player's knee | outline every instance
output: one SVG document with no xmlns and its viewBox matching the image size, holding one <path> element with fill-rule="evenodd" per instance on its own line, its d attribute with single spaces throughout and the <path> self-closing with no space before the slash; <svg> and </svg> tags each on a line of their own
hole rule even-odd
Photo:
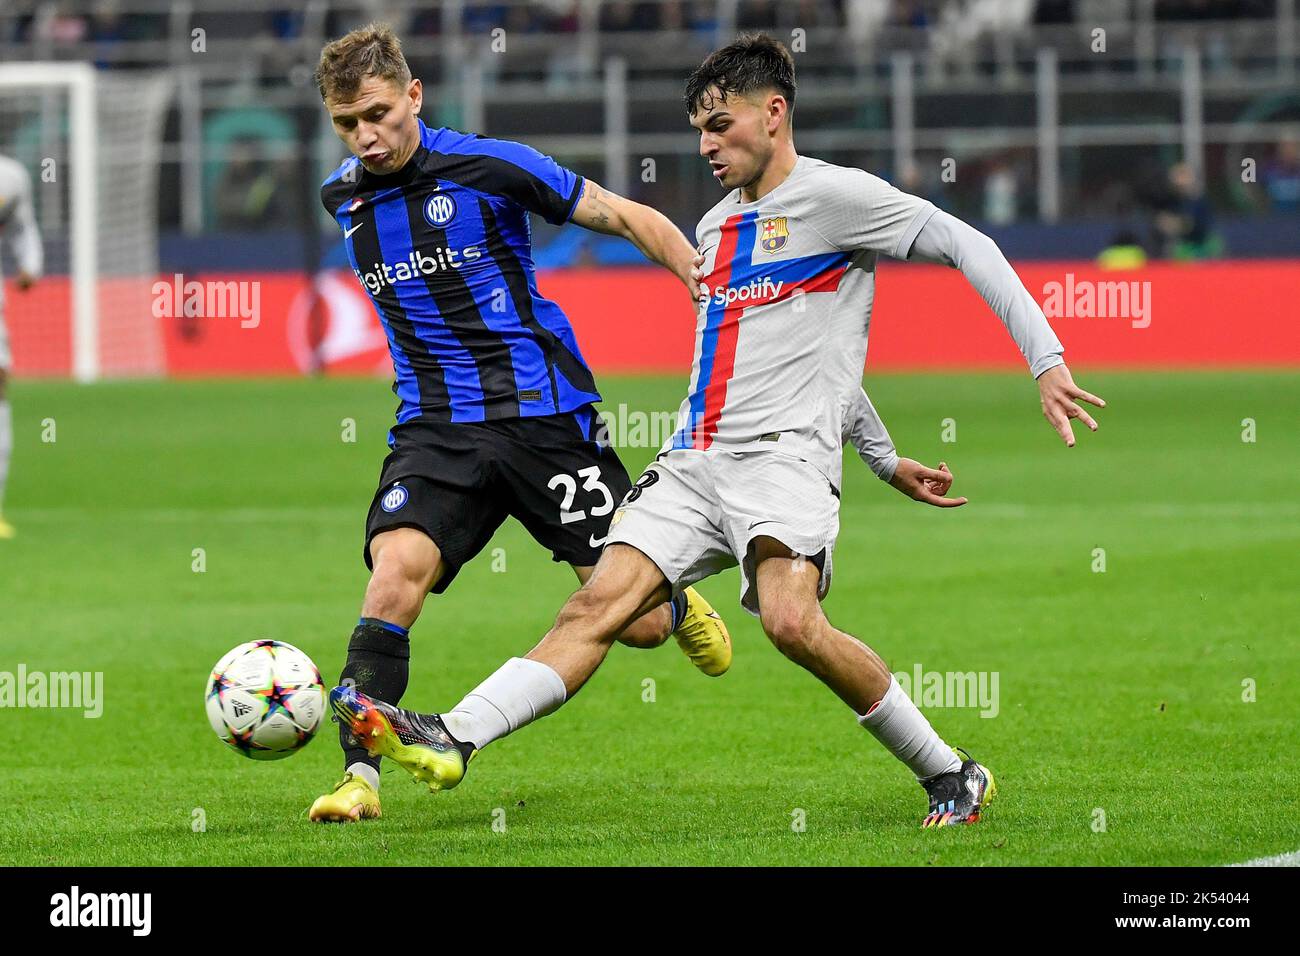
<svg viewBox="0 0 1300 956">
<path fill-rule="evenodd" d="M 817 624 L 814 616 L 805 613 L 803 609 L 793 604 L 784 604 L 770 610 L 762 609 L 761 620 L 764 631 L 777 649 L 791 660 L 802 664 L 812 659 L 817 635 Z"/>
<path fill-rule="evenodd" d="M 373 573 L 367 589 L 365 601 L 365 615 L 386 620 L 414 619 L 432 583 L 432 569 L 412 560 L 399 549 L 384 549 L 374 559 Z"/>
</svg>

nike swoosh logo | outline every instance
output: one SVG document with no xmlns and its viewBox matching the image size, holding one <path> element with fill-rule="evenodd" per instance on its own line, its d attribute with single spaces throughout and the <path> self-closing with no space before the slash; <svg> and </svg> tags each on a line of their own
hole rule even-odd
<svg viewBox="0 0 1300 956">
<path fill-rule="evenodd" d="M 344 235 L 345 239 L 351 237 L 355 232 L 361 228 L 364 223 L 359 223 L 351 228 L 344 231 Z"/>
<path fill-rule="evenodd" d="M 608 533 L 606 536 L 598 539 L 593 535 L 589 536 L 589 546 L 593 548 L 601 547 L 608 541 Z"/>
</svg>

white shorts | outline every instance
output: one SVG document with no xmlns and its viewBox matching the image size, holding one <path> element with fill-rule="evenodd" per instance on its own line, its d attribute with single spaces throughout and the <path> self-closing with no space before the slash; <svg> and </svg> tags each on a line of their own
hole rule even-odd
<svg viewBox="0 0 1300 956">
<path fill-rule="evenodd" d="M 832 549 L 839 529 L 839 496 L 825 475 L 808 461 L 774 450 L 735 452 L 685 449 L 668 451 L 649 466 L 612 517 L 607 543 L 626 543 L 645 553 L 659 568 L 675 592 L 727 568 L 741 565 L 741 606 L 757 616 L 759 607 L 752 547 L 755 538 L 770 537 L 820 564 L 819 599 L 830 590 Z"/>
</svg>

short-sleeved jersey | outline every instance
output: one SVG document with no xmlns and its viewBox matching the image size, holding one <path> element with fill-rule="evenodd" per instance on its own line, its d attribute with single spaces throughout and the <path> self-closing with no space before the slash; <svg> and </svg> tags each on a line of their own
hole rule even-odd
<svg viewBox="0 0 1300 956">
<path fill-rule="evenodd" d="M 689 394 L 679 410 L 678 429 L 664 448 L 738 451 L 761 448 L 779 448 L 811 461 L 837 484 L 841 458 L 841 421 L 845 396 L 859 387 L 865 360 L 877 256 L 882 253 L 903 259 L 935 207 L 927 201 L 904 193 L 866 172 L 800 156 L 787 179 L 756 203 L 743 203 L 738 188 L 701 218 L 696 233 L 705 271 Z"/>
<path fill-rule="evenodd" d="M 351 267 L 370 298 L 386 331 L 394 365 L 399 424 L 422 416 L 436 421 L 473 422 L 569 412 L 600 398 L 568 320 L 558 305 L 538 293 L 532 256 L 529 211 L 557 225 L 567 221 L 580 196 L 584 180 L 530 147 L 442 128 L 433 129 L 420 122 L 420 145 L 402 170 L 381 176 L 370 173 L 354 157 L 343 163 L 322 185 L 322 202 L 341 227 Z"/>
</svg>

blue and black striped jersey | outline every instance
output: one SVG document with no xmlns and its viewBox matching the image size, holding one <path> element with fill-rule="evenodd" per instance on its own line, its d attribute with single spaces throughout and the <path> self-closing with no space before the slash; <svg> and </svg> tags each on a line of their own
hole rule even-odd
<svg viewBox="0 0 1300 956">
<path fill-rule="evenodd" d="M 370 297 L 387 334 L 395 371 L 399 424 L 421 417 L 439 421 L 470 422 L 565 413 L 600 399 L 592 374 L 582 357 L 568 319 L 557 304 L 539 295 L 531 253 L 530 210 L 556 225 L 567 221 L 582 194 L 583 179 L 530 147 L 442 128 L 432 129 L 419 122 L 421 144 L 403 169 L 381 177 L 368 172 L 355 157 L 343 163 L 322 185 L 322 203 L 341 226 L 351 266 Z"/>
</svg>

